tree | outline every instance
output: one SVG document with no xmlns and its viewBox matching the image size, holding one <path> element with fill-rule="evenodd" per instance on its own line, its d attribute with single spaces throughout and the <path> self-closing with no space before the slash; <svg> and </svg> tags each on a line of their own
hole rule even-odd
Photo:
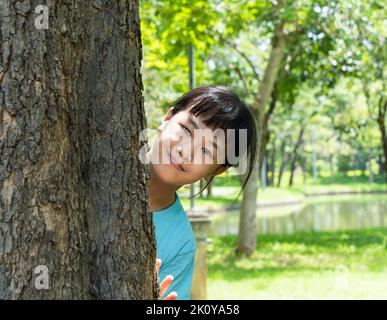
<svg viewBox="0 0 387 320">
<path fill-rule="evenodd" d="M 386 128 L 387 110 L 385 70 L 386 44 L 386 32 L 382 17 L 383 5 L 381 1 L 375 0 L 370 3 L 364 1 L 360 3 L 358 13 L 355 19 L 355 44 L 362 54 L 362 59 L 358 69 L 358 76 L 362 82 L 362 87 L 369 113 L 371 119 L 377 123 L 380 133 L 381 144 L 384 156 L 384 175 L 387 182 L 387 130 Z"/>
<path fill-rule="evenodd" d="M 250 255 L 255 249 L 256 236 L 254 230 L 257 193 L 258 189 L 257 181 L 270 138 L 269 121 L 272 117 L 277 102 L 292 106 L 297 95 L 300 87 L 306 80 L 316 82 L 317 75 L 331 76 L 346 70 L 348 62 L 341 59 L 335 65 L 327 64 L 329 54 L 334 48 L 336 37 L 346 39 L 345 35 L 336 27 L 334 22 L 340 12 L 340 5 L 334 2 L 314 1 L 308 5 L 303 1 L 289 1 L 274 1 L 272 10 L 268 13 L 261 13 L 261 24 L 265 25 L 266 22 L 272 35 L 270 53 L 262 78 L 259 82 L 258 91 L 252 104 L 252 109 L 258 120 L 260 132 L 260 152 L 256 171 L 246 186 L 246 190 L 243 195 L 238 246 L 238 250 Z M 327 87 L 335 84 L 335 78 L 328 77 L 329 81 Z M 241 76 L 243 84 L 248 83 L 245 77 Z M 340 71 L 341 63 L 345 65 Z M 241 57 L 247 56 L 241 52 Z M 248 64 L 254 69 L 253 64 Z M 253 72 L 257 76 L 259 72 Z"/>
<path fill-rule="evenodd" d="M 262 163 L 264 153 L 266 149 L 262 147 L 262 140 L 267 141 L 266 130 L 262 129 L 265 122 L 265 118 L 269 116 L 270 109 L 266 112 L 266 107 L 272 94 L 277 76 L 280 69 L 285 52 L 287 38 L 285 28 L 285 21 L 281 16 L 285 7 L 284 1 L 279 1 L 272 5 L 270 18 L 273 22 L 273 26 L 270 53 L 265 70 L 252 106 L 252 110 L 257 120 L 260 134 L 260 144 L 258 160 L 255 164 L 253 171 L 246 184 L 241 204 L 241 209 L 238 240 L 237 247 L 237 251 L 248 255 L 254 252 L 256 245 L 256 204 L 258 185 L 259 170 Z M 255 72 L 256 76 L 259 73 Z"/>
<path fill-rule="evenodd" d="M 0 3 L 1 41 L 0 94 L 2 123 L 0 129 L 0 190 L 0 299 L 70 298 L 81 299 L 90 298 L 149 299 L 158 297 L 154 270 L 155 258 L 155 243 L 151 215 L 148 208 L 146 183 L 149 176 L 149 170 L 140 163 L 138 155 L 141 145 L 138 138 L 146 123 L 143 109 L 141 73 L 141 40 L 138 10 L 138 1 L 122 1 L 97 4 L 77 0 L 70 5 L 58 3 L 49 7 L 48 29 L 36 29 L 34 22 L 37 16 L 30 2 L 13 2 L 5 0 Z M 40 290 L 34 285 L 37 278 L 36 271 L 45 270 L 36 266 L 44 266 L 48 272 L 48 290 Z"/>
</svg>

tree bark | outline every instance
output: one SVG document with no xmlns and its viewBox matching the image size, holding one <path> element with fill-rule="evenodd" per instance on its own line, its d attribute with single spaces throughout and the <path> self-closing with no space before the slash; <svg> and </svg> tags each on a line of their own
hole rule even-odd
<svg viewBox="0 0 387 320">
<path fill-rule="evenodd" d="M 241 212 L 239 226 L 239 230 L 237 248 L 237 252 L 249 255 L 255 251 L 256 245 L 256 202 L 257 188 L 259 177 L 258 162 L 256 162 L 254 168 L 248 181 L 247 182 L 243 195 L 243 200 L 241 204 Z"/>
<path fill-rule="evenodd" d="M 259 168 L 262 162 L 263 156 L 265 150 L 262 146 L 262 142 L 265 143 L 265 139 L 269 139 L 265 135 L 265 129 L 260 133 L 259 142 L 260 144 L 257 168 L 250 180 L 246 185 L 243 195 L 240 214 L 241 216 L 239 230 L 239 235 L 237 247 L 237 251 L 249 255 L 255 251 L 256 243 L 256 208 L 258 185 Z M 286 45 L 283 22 L 279 21 L 275 26 L 275 30 L 272 41 L 271 51 L 268 63 L 265 69 L 264 76 L 260 84 L 257 97 L 252 106 L 252 110 L 255 116 L 258 120 L 259 125 L 262 130 L 263 122 L 266 107 L 273 90 L 274 86 L 285 52 L 285 45 Z M 284 4 L 280 0 L 278 5 L 274 7 L 276 14 L 280 11 Z M 254 179 L 256 175 L 257 180 Z"/>
<path fill-rule="evenodd" d="M 68 3 L 50 1 L 48 29 L 36 29 L 34 22 L 37 16 L 30 1 L 5 1 L 0 4 L 1 37 L 0 98 L 1 108 L 0 147 L 1 151 L 0 170 L 0 299 L 149 299 L 157 297 L 157 284 L 154 271 L 155 257 L 154 231 L 147 201 L 149 169 L 140 163 L 138 156 L 141 146 L 139 134 L 146 124 L 143 106 L 141 73 L 141 36 L 137 1 L 100 2 L 96 4 L 79 0 Z M 34 272 L 39 265 L 46 266 L 48 271 L 48 289 L 36 288 L 37 276 Z"/>
</svg>

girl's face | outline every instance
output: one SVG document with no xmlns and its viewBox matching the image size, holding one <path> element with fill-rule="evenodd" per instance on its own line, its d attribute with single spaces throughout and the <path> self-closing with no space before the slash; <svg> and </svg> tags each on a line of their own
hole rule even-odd
<svg viewBox="0 0 387 320">
<path fill-rule="evenodd" d="M 221 165 L 222 161 L 225 156 L 225 140 L 214 135 L 214 131 L 203 123 L 200 118 L 194 116 L 185 110 L 179 112 L 172 117 L 170 109 L 159 129 L 159 133 L 151 149 L 151 160 L 153 172 L 162 180 L 172 185 L 181 186 L 195 182 L 203 178 L 207 180 L 213 176 L 221 173 L 227 169 L 226 167 Z"/>
</svg>

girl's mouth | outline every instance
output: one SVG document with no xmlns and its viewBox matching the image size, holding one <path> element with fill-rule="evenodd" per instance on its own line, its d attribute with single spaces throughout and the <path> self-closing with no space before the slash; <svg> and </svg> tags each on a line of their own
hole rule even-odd
<svg viewBox="0 0 387 320">
<path fill-rule="evenodd" d="M 183 172 L 185 171 L 179 163 L 172 158 L 171 154 L 169 154 L 170 160 L 170 164 L 176 169 Z"/>
</svg>

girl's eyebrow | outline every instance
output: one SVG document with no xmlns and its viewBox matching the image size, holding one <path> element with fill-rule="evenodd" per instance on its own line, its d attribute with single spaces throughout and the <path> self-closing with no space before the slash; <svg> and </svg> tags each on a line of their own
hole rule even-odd
<svg viewBox="0 0 387 320">
<path fill-rule="evenodd" d="M 191 115 L 188 114 L 187 117 L 188 122 L 194 127 L 194 128 L 199 129 L 199 127 Z"/>
</svg>

